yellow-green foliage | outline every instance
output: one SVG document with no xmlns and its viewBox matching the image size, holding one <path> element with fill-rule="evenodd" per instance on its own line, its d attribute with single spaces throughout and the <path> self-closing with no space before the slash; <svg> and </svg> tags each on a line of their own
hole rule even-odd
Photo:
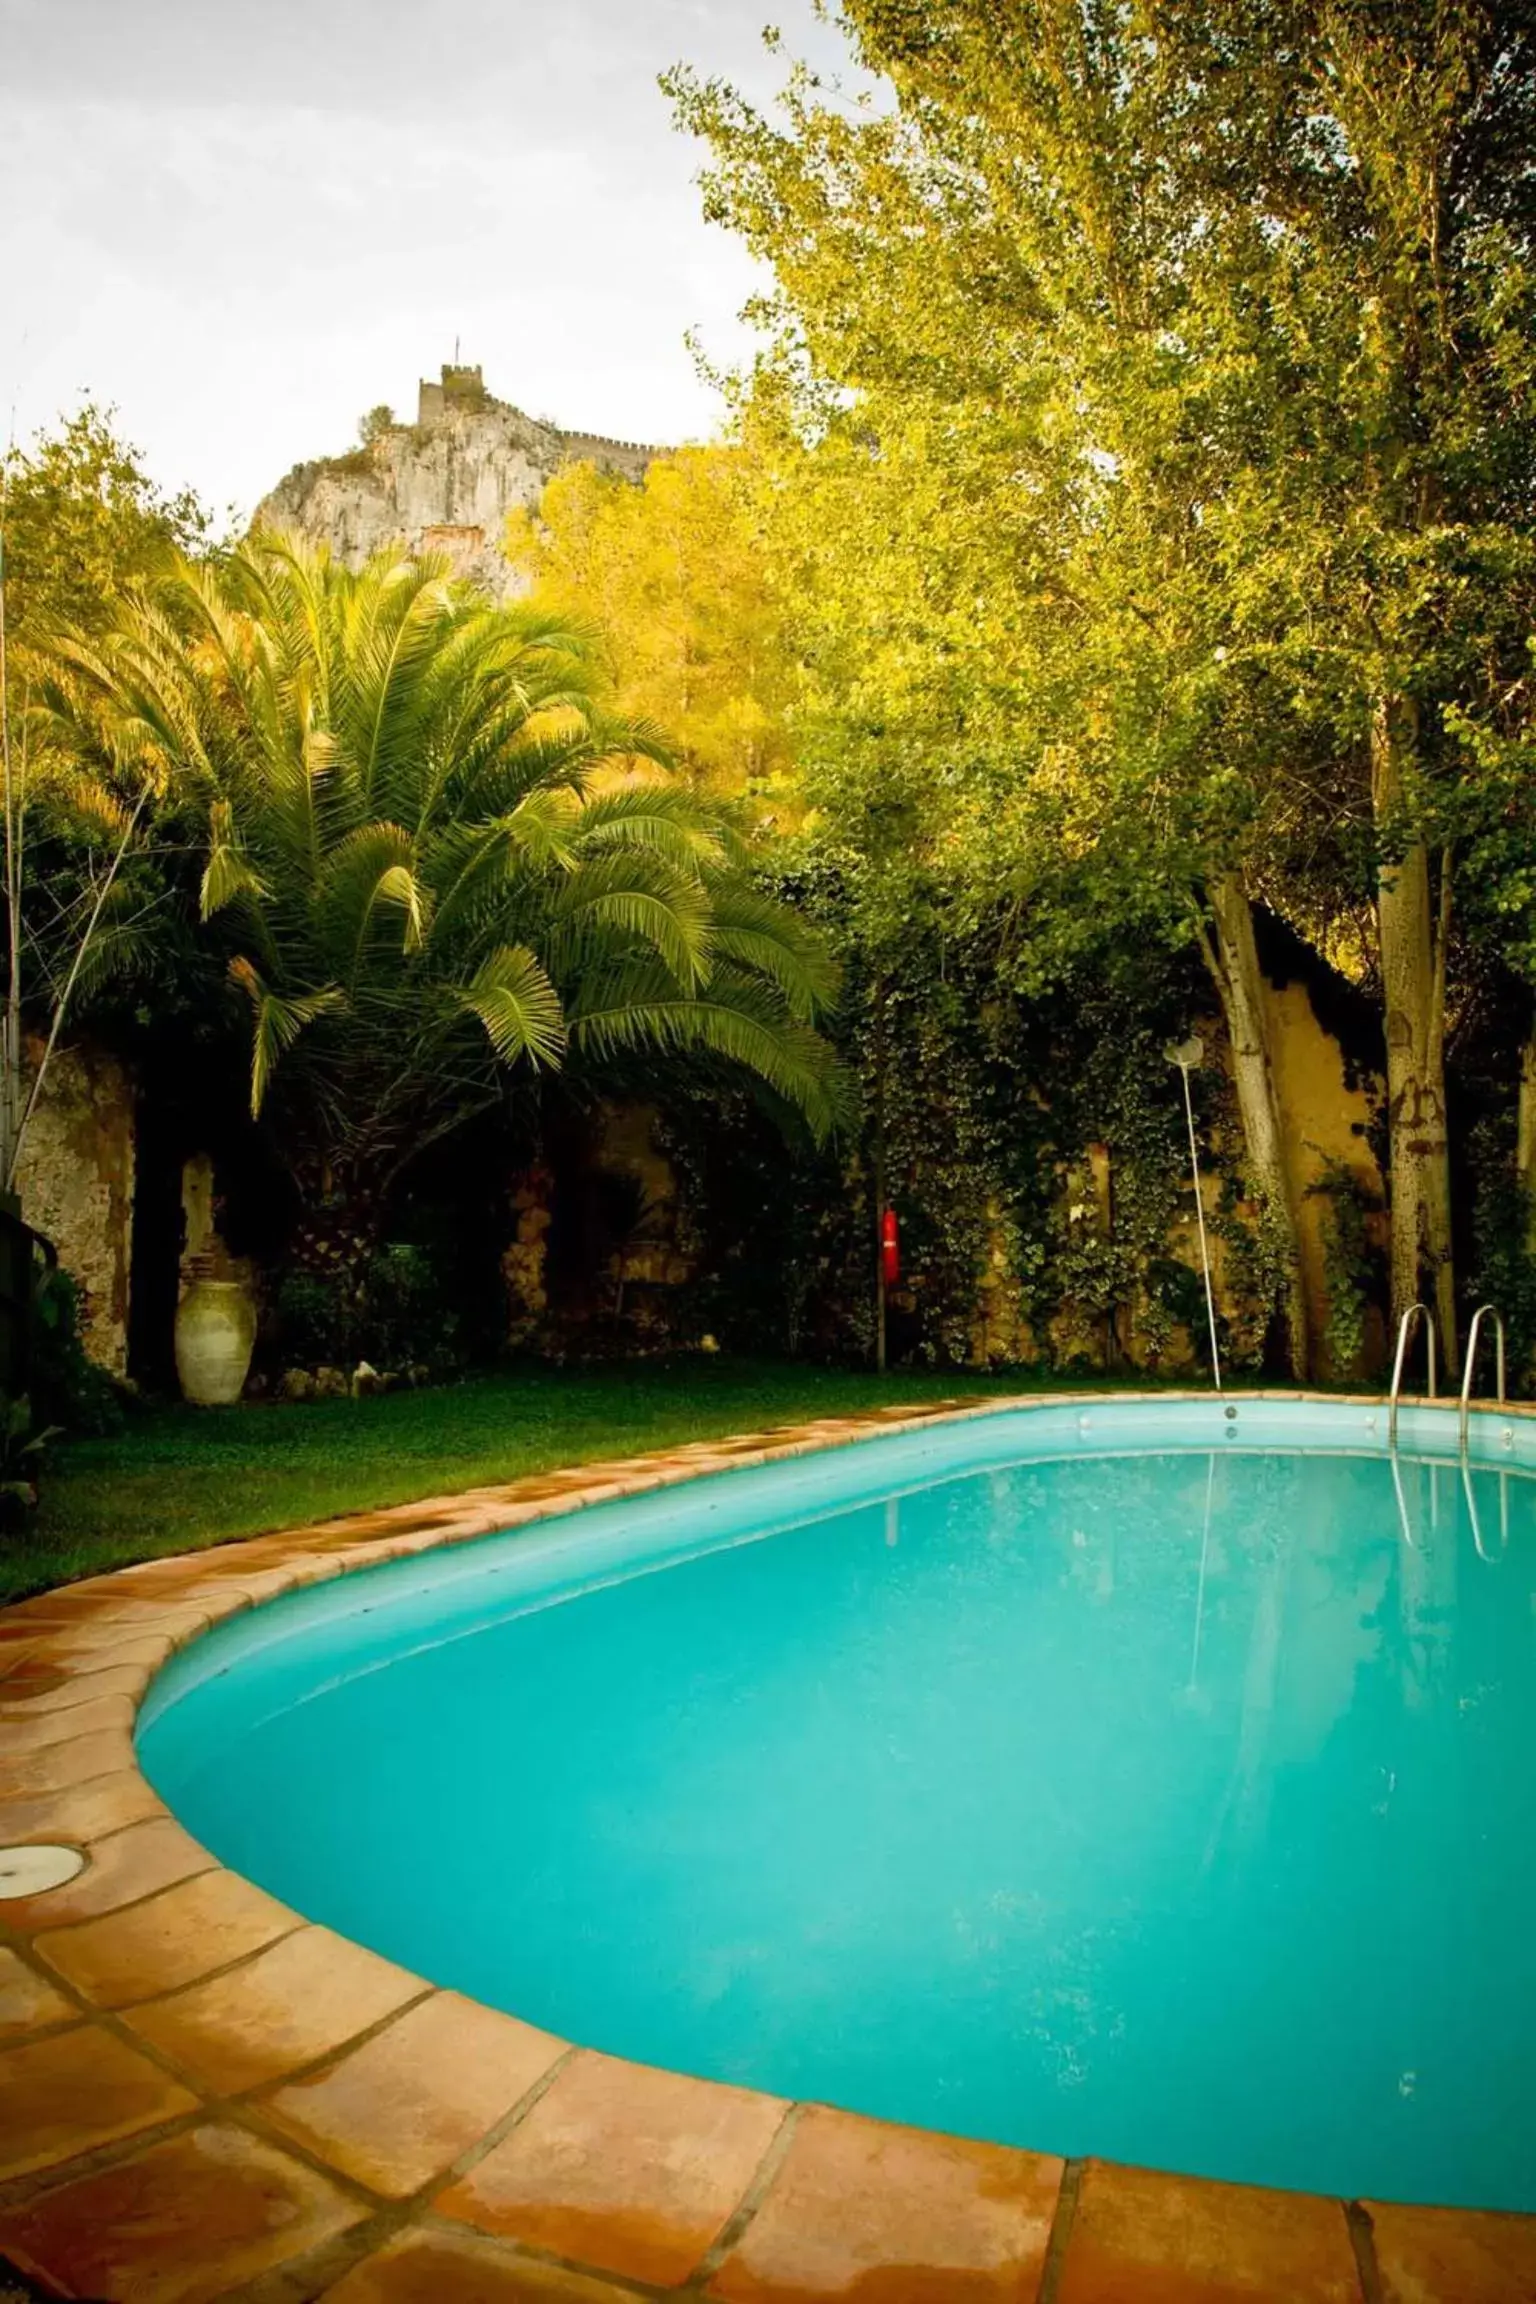
<svg viewBox="0 0 1536 2304">
<path fill-rule="evenodd" d="M 751 796 L 781 820 L 791 802 L 792 756 L 788 720 L 796 686 L 782 609 L 766 560 L 751 474 L 739 449 L 689 448 L 653 461 L 640 485 L 585 463 L 565 469 L 548 484 L 537 517 L 519 510 L 508 521 L 507 556 L 533 580 L 535 603 L 553 613 L 593 624 L 617 709 L 665 729 L 682 765 L 694 779 L 722 793 Z"/>
<path fill-rule="evenodd" d="M 87 403 L 51 433 L 0 458 L 0 502 L 3 506 L 6 626 L 11 649 L 25 644 L 30 633 L 65 623 L 94 632 L 110 615 L 125 583 L 151 569 L 171 546 L 193 547 L 207 534 L 208 518 L 189 491 L 163 497 L 145 471 L 136 449 L 116 436 L 108 416 Z"/>
</svg>

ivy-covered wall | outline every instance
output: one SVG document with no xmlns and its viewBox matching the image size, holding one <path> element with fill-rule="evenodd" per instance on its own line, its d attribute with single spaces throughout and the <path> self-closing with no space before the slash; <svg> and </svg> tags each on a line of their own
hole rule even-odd
<svg viewBox="0 0 1536 2304">
<path fill-rule="evenodd" d="M 873 1352 L 877 1165 L 902 1228 L 902 1276 L 887 1308 L 890 1358 L 940 1366 L 1046 1363 L 1064 1370 L 1124 1366 L 1174 1372 L 1209 1360 L 1181 1081 L 1164 1048 L 1197 1027 L 1207 1051 L 1193 1082 L 1223 1357 L 1254 1371 L 1275 1360 L 1281 1260 L 1242 1184 L 1239 1123 L 1219 1031 L 1198 966 L 1156 953 L 1123 956 L 1042 998 L 1012 988 L 996 968 L 914 938 L 879 971 L 852 959 L 840 1027 L 855 1119 L 832 1150 L 789 1145 L 750 1100 L 702 1093 L 672 1100 L 654 1125 L 673 1172 L 674 1237 L 690 1276 L 672 1290 L 669 1320 L 682 1342 L 706 1333 L 729 1345 L 845 1359 Z M 1351 1227 L 1379 1225 L 1380 1174 L 1370 1140 L 1374 1085 L 1318 1017 L 1307 984 L 1296 977 L 1271 987 L 1279 1033 L 1278 1084 L 1303 1222 L 1308 1291 L 1327 1375 L 1361 1374 L 1380 1349 L 1380 1329 L 1362 1310 L 1369 1273 L 1345 1269 L 1370 1255 Z"/>
</svg>

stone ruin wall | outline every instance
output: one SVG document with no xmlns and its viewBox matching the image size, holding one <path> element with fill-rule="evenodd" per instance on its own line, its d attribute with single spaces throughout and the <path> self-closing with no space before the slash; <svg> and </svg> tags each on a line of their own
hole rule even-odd
<svg viewBox="0 0 1536 2304">
<path fill-rule="evenodd" d="M 135 1178 L 135 1116 L 133 1087 L 125 1067 L 113 1056 L 87 1043 L 57 1051 L 23 1144 L 17 1179 L 25 1219 L 55 1245 L 61 1263 L 80 1289 L 81 1337 L 90 1357 L 120 1379 L 127 1374 L 133 1202 Z M 28 1050 L 34 1065 L 41 1049 Z"/>
</svg>

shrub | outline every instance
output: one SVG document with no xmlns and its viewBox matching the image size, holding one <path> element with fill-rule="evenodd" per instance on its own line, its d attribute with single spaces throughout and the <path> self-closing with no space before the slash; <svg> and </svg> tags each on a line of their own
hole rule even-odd
<svg viewBox="0 0 1536 2304">
<path fill-rule="evenodd" d="M 27 1513 L 35 1506 L 37 1477 L 44 1449 L 59 1427 L 36 1428 L 30 1401 L 25 1395 L 16 1397 L 0 1394 L 0 1532 L 13 1533 L 24 1523 Z"/>
<path fill-rule="evenodd" d="M 462 1320 L 433 1258 L 420 1245 L 398 1240 L 382 1246 L 370 1260 L 364 1275 L 364 1320 L 370 1358 L 380 1367 L 424 1364 L 438 1371 L 458 1361 Z"/>
<path fill-rule="evenodd" d="M 60 1266 L 35 1267 L 31 1359 L 31 1399 L 47 1424 L 73 1434 L 98 1436 L 119 1431 L 123 1422 L 122 1395 L 110 1375 L 87 1356 L 80 1334 L 80 1291 L 73 1277 Z"/>
<path fill-rule="evenodd" d="M 1309 1188 L 1309 1193 L 1327 1201 L 1322 1234 L 1324 1276 L 1328 1309 L 1323 1338 L 1329 1379 L 1340 1384 L 1358 1376 L 1366 1339 L 1367 1313 L 1381 1283 L 1380 1256 L 1370 1246 L 1366 1225 L 1368 1201 L 1357 1176 L 1344 1161 L 1329 1156 L 1322 1174 Z"/>
<path fill-rule="evenodd" d="M 381 1370 L 424 1364 L 440 1373 L 460 1358 L 461 1318 L 433 1257 L 415 1243 L 398 1241 L 383 1244 L 368 1258 L 355 1291 L 342 1278 L 295 1266 L 284 1275 L 276 1292 L 275 1307 L 280 1353 L 289 1364 L 351 1366 L 362 1357 Z"/>
<path fill-rule="evenodd" d="M 1530 1187 L 1515 1171 L 1511 1148 L 1497 1141 L 1491 1128 L 1475 1132 L 1471 1148 L 1474 1177 L 1473 1237 L 1474 1253 L 1468 1305 L 1490 1302 L 1500 1310 L 1506 1328 L 1510 1388 L 1518 1395 L 1529 1392 L 1532 1360 L 1536 1350 L 1536 1257 L 1532 1243 L 1532 1201 Z M 1492 1353 L 1482 1364 L 1482 1383 L 1491 1390 Z"/>
<path fill-rule="evenodd" d="M 288 1270 L 278 1285 L 274 1305 L 280 1350 L 285 1360 L 305 1365 L 338 1364 L 349 1357 L 354 1321 L 338 1281 L 302 1268 Z"/>
</svg>

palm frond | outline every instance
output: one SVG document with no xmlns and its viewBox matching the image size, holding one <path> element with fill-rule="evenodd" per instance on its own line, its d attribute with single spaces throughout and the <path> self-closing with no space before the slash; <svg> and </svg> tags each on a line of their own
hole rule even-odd
<svg viewBox="0 0 1536 2304">
<path fill-rule="evenodd" d="M 266 885 L 252 868 L 237 839 L 231 805 L 226 801 L 216 801 L 210 812 L 209 850 L 200 890 L 200 911 L 204 922 L 241 896 L 259 899 L 267 894 Z"/>
<path fill-rule="evenodd" d="M 634 779 L 586 798 L 580 811 L 579 830 L 583 847 L 595 851 L 619 847 L 643 848 L 685 871 L 696 871 L 721 864 L 725 852 L 719 825 L 701 810 L 694 795 L 688 788 L 648 778 Z"/>
<path fill-rule="evenodd" d="M 403 863 L 390 866 L 380 875 L 374 894 L 374 903 L 398 906 L 405 915 L 404 950 L 409 953 L 419 951 L 424 943 L 431 910 L 431 898 L 414 871 Z"/>
<path fill-rule="evenodd" d="M 838 1125 L 843 1107 L 837 1064 L 829 1044 L 810 1027 L 786 1016 L 766 986 L 722 969 L 695 995 L 682 994 L 653 968 L 620 969 L 589 983 L 569 1010 L 572 1045 L 604 1057 L 644 1048 L 717 1057 L 756 1074 L 802 1115 L 819 1142 Z"/>
<path fill-rule="evenodd" d="M 559 1067 L 568 1038 L 561 998 L 534 953 L 525 947 L 504 947 L 490 955 L 461 996 L 462 1006 L 479 1018 L 499 1059 L 510 1064 L 523 1057 L 536 1066 Z"/>
<path fill-rule="evenodd" d="M 715 892 L 714 947 L 719 957 L 733 961 L 777 984 L 792 1015 L 808 1023 L 828 1010 L 837 996 L 839 977 L 836 962 L 824 940 L 786 905 L 752 888 L 729 884 Z"/>
<path fill-rule="evenodd" d="M 676 984 L 686 991 L 698 986 L 707 975 L 713 943 L 713 920 L 708 896 L 701 884 L 669 871 L 658 860 L 622 853 L 594 862 L 568 880 L 555 897 L 551 910 L 555 939 L 567 966 L 599 955 L 618 940 L 648 947 L 666 966 Z"/>
<path fill-rule="evenodd" d="M 247 992 L 252 1004 L 254 1020 L 250 1107 L 253 1118 L 259 1117 L 271 1077 L 282 1054 L 293 1045 L 305 1027 L 321 1016 L 343 1010 L 346 998 L 339 987 L 328 986 L 307 994 L 280 997 L 265 984 L 250 961 L 238 954 L 230 963 L 230 975 Z"/>
<path fill-rule="evenodd" d="M 329 955 L 329 965 L 354 989 L 375 941 L 379 907 L 389 907 L 405 914 L 400 949 L 417 949 L 426 924 L 427 900 L 415 873 L 415 844 L 405 828 L 385 821 L 362 824 L 337 841 L 324 860 L 312 902 L 320 946 Z"/>
</svg>

